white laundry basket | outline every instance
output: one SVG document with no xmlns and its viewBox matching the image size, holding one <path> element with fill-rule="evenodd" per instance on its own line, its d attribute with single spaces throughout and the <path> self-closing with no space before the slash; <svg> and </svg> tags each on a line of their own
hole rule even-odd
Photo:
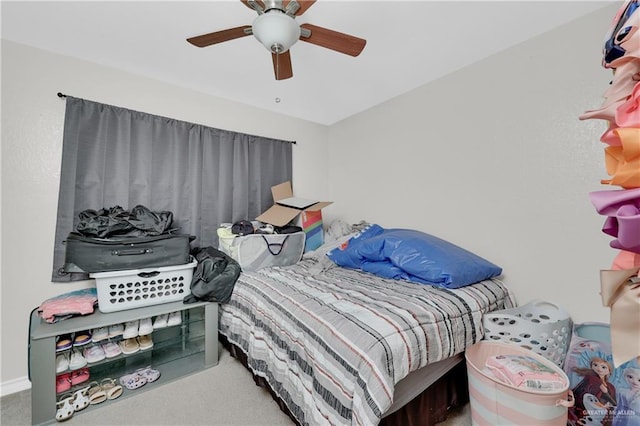
<svg viewBox="0 0 640 426">
<path fill-rule="evenodd" d="M 98 308 L 101 312 L 105 313 L 153 305 L 183 300 L 191 292 L 190 288 L 194 269 L 197 265 L 197 261 L 191 257 L 191 262 L 187 264 L 146 269 L 125 270 L 95 273 L 90 274 L 90 278 L 95 278 L 98 298 Z"/>
<path fill-rule="evenodd" d="M 570 343 L 572 330 L 572 321 L 567 311 L 552 303 L 536 299 L 522 306 L 488 313 L 483 316 L 484 336 L 485 340 L 516 344 L 524 348 L 529 349 L 562 367 Z"/>
</svg>

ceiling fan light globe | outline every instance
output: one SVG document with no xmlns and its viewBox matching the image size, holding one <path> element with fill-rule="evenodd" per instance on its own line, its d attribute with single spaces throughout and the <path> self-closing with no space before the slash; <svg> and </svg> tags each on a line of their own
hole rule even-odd
<svg viewBox="0 0 640 426">
<path fill-rule="evenodd" d="M 274 53 L 282 53 L 288 50 L 300 37 L 300 28 L 294 19 L 277 9 L 274 9 L 260 15 L 254 20 L 252 27 L 253 35 L 269 50 Z"/>
</svg>

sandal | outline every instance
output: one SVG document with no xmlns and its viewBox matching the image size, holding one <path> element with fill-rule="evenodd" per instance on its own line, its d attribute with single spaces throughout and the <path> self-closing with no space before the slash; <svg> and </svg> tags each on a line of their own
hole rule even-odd
<svg viewBox="0 0 640 426">
<path fill-rule="evenodd" d="M 134 390 L 139 388 L 147 383 L 147 379 L 146 378 L 135 373 L 122 376 L 119 380 L 121 385 L 125 386 L 128 390 Z"/>
<path fill-rule="evenodd" d="M 94 381 L 90 383 L 90 386 L 88 390 L 88 395 L 91 406 L 97 404 L 104 402 L 107 398 L 106 392 L 104 391 L 99 383 Z"/>
<path fill-rule="evenodd" d="M 74 394 L 73 407 L 76 412 L 84 409 L 90 405 L 90 401 L 87 392 L 90 388 L 88 385 L 87 387 L 77 390 Z"/>
<path fill-rule="evenodd" d="M 161 375 L 159 371 L 155 369 L 153 369 L 149 366 L 147 366 L 147 367 L 136 370 L 135 373 L 143 377 L 147 380 L 147 383 L 151 383 L 157 380 L 160 376 Z"/>
<path fill-rule="evenodd" d="M 73 398 L 74 398 L 72 394 L 64 394 L 61 398 L 57 403 L 56 420 L 60 422 L 68 419 L 72 417 L 75 411 L 73 405 Z"/>
<path fill-rule="evenodd" d="M 107 399 L 111 400 L 116 399 L 122 395 L 123 391 L 122 386 L 116 383 L 115 379 L 110 378 L 106 378 L 101 381 L 100 385 L 106 394 Z"/>
</svg>

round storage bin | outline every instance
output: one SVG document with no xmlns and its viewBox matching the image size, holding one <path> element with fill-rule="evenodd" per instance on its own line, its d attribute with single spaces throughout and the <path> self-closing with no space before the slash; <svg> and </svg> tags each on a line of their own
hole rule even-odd
<svg viewBox="0 0 640 426">
<path fill-rule="evenodd" d="M 568 313 L 562 308 L 552 303 L 540 300 L 533 300 L 525 305 L 514 308 L 491 312 L 483 315 L 484 338 L 485 340 L 516 344 L 524 348 L 531 350 L 553 362 L 558 366 L 562 367 L 570 343 L 572 330 L 572 322 Z"/>
<path fill-rule="evenodd" d="M 575 337 L 589 340 L 593 340 L 606 343 L 606 344 L 611 345 L 611 338 L 610 327 L 608 324 L 595 322 L 585 322 L 587 323 L 576 324 L 573 332 Z"/>
<path fill-rule="evenodd" d="M 498 342 L 481 341 L 467 349 L 465 354 L 468 372 L 471 415 L 473 425 L 552 425 L 563 426 L 567 424 L 568 412 L 566 406 L 568 399 L 569 380 L 563 370 L 547 359 L 527 349 L 515 345 Z M 487 359 L 496 355 L 518 355 L 529 356 L 541 363 L 560 375 L 566 385 L 561 390 L 548 392 L 519 388 L 499 381 L 489 372 L 486 366 Z"/>
</svg>

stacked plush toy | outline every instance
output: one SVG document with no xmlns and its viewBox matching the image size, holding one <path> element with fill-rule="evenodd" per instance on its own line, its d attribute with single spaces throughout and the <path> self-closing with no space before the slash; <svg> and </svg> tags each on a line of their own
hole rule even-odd
<svg viewBox="0 0 640 426">
<path fill-rule="evenodd" d="M 582 336 L 574 332 L 564 368 L 570 380 L 570 386 L 575 398 L 575 405 L 569 409 L 568 425 L 597 424 L 619 426 L 640 425 L 640 165 L 640 0 L 626 0 L 614 18 L 605 40 L 602 66 L 613 70 L 613 80 L 604 95 L 605 100 L 601 108 L 585 112 L 579 119 L 600 119 L 608 121 L 608 128 L 599 140 L 605 144 L 605 167 L 610 178 L 602 180 L 602 184 L 621 187 L 589 193 L 590 198 L 598 213 L 606 217 L 602 231 L 613 238 L 609 246 L 617 250 L 611 269 L 601 271 L 601 293 L 603 305 L 610 308 L 611 324 L 601 326 L 611 332 L 606 334 L 586 333 Z M 585 329 L 598 330 L 597 323 L 583 324 Z"/>
</svg>

